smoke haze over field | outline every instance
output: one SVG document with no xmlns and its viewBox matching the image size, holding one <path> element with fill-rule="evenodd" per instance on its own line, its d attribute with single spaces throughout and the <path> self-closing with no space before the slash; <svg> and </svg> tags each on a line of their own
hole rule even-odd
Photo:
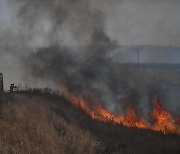
<svg viewBox="0 0 180 154">
<path fill-rule="evenodd" d="M 0 49 L 1 55 L 0 60 L 1 66 L 0 70 L 9 78 L 6 85 L 10 83 L 13 79 L 17 80 L 21 78 L 18 74 L 22 72 L 14 73 L 18 70 L 23 70 L 17 66 L 20 58 L 28 53 L 37 51 L 39 47 L 48 47 L 54 44 L 58 44 L 61 46 L 85 46 L 91 43 L 91 36 L 94 31 L 101 31 L 110 40 L 116 40 L 116 44 L 120 45 L 145 44 L 170 46 L 168 45 L 179 46 L 180 38 L 180 29 L 179 31 L 180 23 L 180 8 L 179 10 L 180 2 L 177 0 L 167 0 L 165 1 L 161 0 L 155 1 L 143 0 L 114 0 L 110 1 L 106 0 L 80 0 L 76 1 L 68 0 L 62 0 L 58 1 L 54 0 L 47 0 L 43 1 L 39 0 L 0 0 Z M 6 73 L 7 64 L 3 62 L 8 61 L 11 69 Z M 99 40 L 96 44 L 100 43 Z M 175 54 L 174 57 L 178 57 Z M 17 70 L 15 71 L 9 71 L 11 70 Z M 9 61 L 13 59 L 12 62 Z"/>
<path fill-rule="evenodd" d="M 111 1 L 105 0 L 18 0 L 0 0 L 0 69 L 4 74 L 6 87 L 12 82 L 27 83 L 33 86 L 57 86 L 57 83 L 62 83 L 66 85 L 69 91 L 84 98 L 89 96 L 92 99 L 102 102 L 112 110 L 117 109 L 116 104 L 125 96 L 129 97 L 133 100 L 132 104 L 136 107 L 145 109 L 150 96 L 143 90 L 135 95 L 133 90 L 137 85 L 137 69 L 129 70 L 117 64 L 123 62 L 137 62 L 137 55 L 131 53 L 126 56 L 126 53 L 132 50 L 130 45 L 155 45 L 153 46 L 143 46 L 144 52 L 141 56 L 141 62 L 158 63 L 180 63 L 178 56 L 180 48 L 169 47 L 167 48 L 161 46 L 180 46 L 180 15 L 180 1 L 176 0 L 161 0 L 155 1 L 143 0 L 113 0 Z M 144 72 L 142 84 L 144 89 L 148 86 L 157 86 L 158 88 L 162 85 L 175 85 L 179 84 L 178 76 L 180 72 L 177 69 L 174 76 L 170 77 L 171 72 L 160 70 L 160 77 L 154 78 L 155 74 L 151 69 Z M 127 92 L 122 92 L 121 88 L 128 87 Z M 138 98 L 141 93 L 143 98 Z M 143 100 L 147 103 L 142 105 Z M 176 108 L 179 107 L 176 102 Z M 121 110 L 121 104 L 118 109 Z M 163 96 L 167 94 L 163 92 Z"/>
</svg>

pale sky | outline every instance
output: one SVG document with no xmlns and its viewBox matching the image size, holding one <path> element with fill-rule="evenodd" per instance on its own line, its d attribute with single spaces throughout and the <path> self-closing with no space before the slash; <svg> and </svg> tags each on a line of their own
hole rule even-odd
<svg viewBox="0 0 180 154">
<path fill-rule="evenodd" d="M 110 1 L 104 0 L 93 0 L 91 3 L 93 8 L 97 8 L 103 12 L 104 14 L 105 29 L 107 34 L 113 39 L 114 39 L 121 45 L 143 44 L 150 45 L 160 45 L 167 46 L 171 45 L 176 46 L 180 46 L 180 0 L 114 0 Z M 31 30 L 28 34 L 26 27 L 23 27 L 18 17 L 18 11 L 20 7 L 21 3 L 16 3 L 16 0 L 0 0 L 0 27 L 1 33 L 7 31 L 13 35 L 18 33 L 21 37 L 30 37 L 32 32 Z M 37 34 L 32 38 L 31 43 L 40 44 L 47 43 L 48 31 L 51 27 L 51 18 L 49 21 L 48 13 L 46 17 L 44 14 L 37 24 L 37 28 L 32 31 Z M 65 38 L 64 42 L 67 44 L 77 45 L 74 40 L 71 39 L 71 34 L 66 33 L 66 35 L 61 32 L 61 36 Z M 77 42 L 81 45 L 85 42 Z M 71 26 L 69 28 L 73 29 Z"/>
</svg>

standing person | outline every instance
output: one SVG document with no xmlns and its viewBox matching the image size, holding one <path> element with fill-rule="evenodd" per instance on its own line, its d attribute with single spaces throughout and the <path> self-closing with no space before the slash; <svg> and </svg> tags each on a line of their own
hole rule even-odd
<svg viewBox="0 0 180 154">
<path fill-rule="evenodd" d="M 11 84 L 10 87 L 10 93 L 13 93 L 14 89 L 14 84 Z"/>
</svg>

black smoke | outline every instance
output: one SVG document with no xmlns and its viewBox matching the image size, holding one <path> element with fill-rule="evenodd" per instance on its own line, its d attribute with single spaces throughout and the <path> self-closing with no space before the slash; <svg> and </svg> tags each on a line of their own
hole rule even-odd
<svg viewBox="0 0 180 154">
<path fill-rule="evenodd" d="M 138 76 L 138 67 L 130 68 L 124 65 L 120 65 L 121 61 L 123 61 L 123 57 L 112 57 L 113 53 L 120 45 L 107 34 L 105 25 L 106 19 L 106 13 L 95 7 L 95 3 L 93 3 L 89 0 L 21 0 L 17 0 L 19 5 L 18 16 L 22 29 L 25 33 L 28 31 L 26 43 L 33 47 L 32 51 L 26 53 L 23 58 L 22 65 L 24 69 L 23 71 L 27 80 L 31 77 L 53 82 L 61 88 L 65 85 L 67 92 L 87 100 L 87 102 L 96 102 L 101 103 L 111 111 L 122 111 L 124 105 L 123 100 L 124 98 L 128 98 L 130 104 L 136 108 L 142 110 L 147 113 L 146 111 L 149 107 L 148 105 L 153 98 L 157 91 L 160 93 L 159 87 L 163 84 L 172 81 L 168 81 L 162 76 L 166 73 L 160 71 L 161 77 L 149 70 L 142 73 Z M 139 79 L 141 82 L 141 88 L 138 87 Z M 118 59 L 118 63 L 114 62 L 114 58 Z M 154 90 L 147 90 L 147 86 Z"/>
</svg>

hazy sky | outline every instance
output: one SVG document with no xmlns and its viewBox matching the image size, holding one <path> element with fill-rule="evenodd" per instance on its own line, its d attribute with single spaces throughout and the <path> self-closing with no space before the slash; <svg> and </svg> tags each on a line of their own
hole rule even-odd
<svg viewBox="0 0 180 154">
<path fill-rule="evenodd" d="M 118 40 L 122 44 L 142 44 L 165 45 L 165 46 L 170 45 L 180 46 L 180 28 L 179 30 L 180 24 L 180 0 L 125 0 L 116 4 L 116 2 L 111 5 L 111 3 L 108 3 L 109 7 L 105 5 L 104 9 L 107 13 L 106 27 L 109 35 L 114 38 Z"/>
<path fill-rule="evenodd" d="M 170 45 L 179 46 L 180 44 L 180 1 L 178 0 L 113 0 L 109 1 L 105 0 L 91 0 L 92 7 L 98 8 L 104 13 L 105 23 L 105 29 L 107 33 L 112 39 L 116 39 L 120 45 L 141 44 L 162 45 L 166 46 Z M 0 0 L 0 29 L 1 33 L 10 33 L 10 39 L 17 39 L 11 35 L 17 35 L 22 37 L 26 37 L 32 35 L 25 31 L 25 26 L 22 30 L 22 25 L 20 21 L 17 16 L 21 3 L 18 3 L 14 0 Z M 51 28 L 51 21 L 43 15 L 41 19 L 37 25 L 36 29 L 33 30 L 37 33 L 42 35 L 37 35 L 32 38 L 31 43 L 40 44 L 45 43 L 47 35 Z M 67 35 L 66 38 L 68 43 L 75 44 Z M 3 36 L 6 34 L 1 34 L 1 38 Z"/>
</svg>

